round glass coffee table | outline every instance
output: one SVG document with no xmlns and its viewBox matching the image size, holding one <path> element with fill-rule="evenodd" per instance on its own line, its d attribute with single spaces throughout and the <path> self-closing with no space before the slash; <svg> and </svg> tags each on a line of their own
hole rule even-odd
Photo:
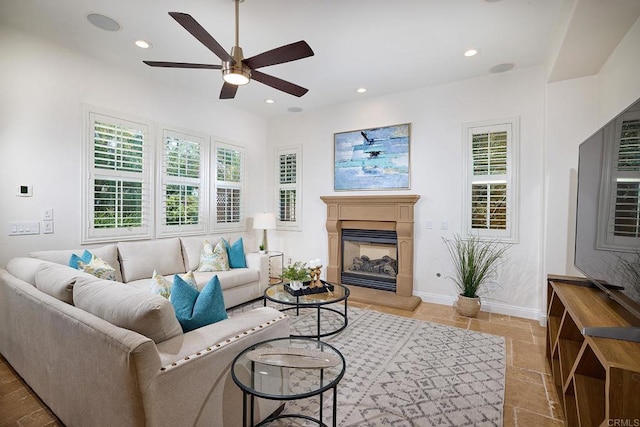
<svg viewBox="0 0 640 427">
<path fill-rule="evenodd" d="M 333 289 L 332 291 L 295 296 L 285 289 L 285 284 L 277 284 L 266 289 L 264 295 L 264 304 L 266 307 L 268 301 L 288 306 L 279 310 L 283 311 L 295 310 L 296 316 L 300 316 L 300 309 L 311 308 L 317 310 L 317 331 L 315 334 L 295 335 L 291 335 L 291 337 L 300 338 L 315 338 L 319 340 L 324 337 L 336 334 L 346 328 L 348 323 L 348 318 L 347 314 L 348 306 L 348 299 L 350 292 L 348 288 L 340 284 L 329 284 Z M 342 322 L 338 328 L 323 332 L 321 330 L 321 325 L 322 311 L 326 311 L 335 313 L 341 318 Z M 344 310 L 339 310 L 329 305 L 341 302 L 344 301 Z"/>
<path fill-rule="evenodd" d="M 254 426 L 255 397 L 273 400 L 288 401 L 306 398 L 319 395 L 319 414 L 318 418 L 302 414 L 278 414 L 270 416 L 256 425 L 261 426 L 278 419 L 292 418 L 305 419 L 323 426 L 328 425 L 323 422 L 323 392 L 333 389 L 333 398 L 332 425 L 337 426 L 337 386 L 344 375 L 346 366 L 344 356 L 334 347 L 316 339 L 302 338 L 277 338 L 255 344 L 244 350 L 234 359 L 231 370 L 233 382 L 243 391 L 243 426 Z"/>
</svg>

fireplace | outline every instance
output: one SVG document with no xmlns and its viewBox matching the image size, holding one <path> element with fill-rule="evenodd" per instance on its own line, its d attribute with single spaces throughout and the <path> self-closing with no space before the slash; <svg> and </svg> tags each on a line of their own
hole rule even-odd
<svg viewBox="0 0 640 427">
<path fill-rule="evenodd" d="M 395 292 L 396 288 L 396 279 L 398 271 L 397 254 L 397 235 L 395 231 L 383 230 L 342 229 L 342 260 L 341 283 Z"/>
<path fill-rule="evenodd" d="M 376 196 L 367 195 L 363 196 L 321 196 L 327 207 L 328 261 L 326 272 L 326 281 L 348 285 L 351 291 L 350 300 L 366 303 L 374 303 L 399 308 L 413 310 L 421 301 L 419 297 L 413 296 L 413 244 L 414 206 L 420 196 L 416 195 L 384 195 Z M 389 240 L 395 235 L 394 249 L 389 248 L 390 242 L 381 241 L 365 242 L 366 238 L 371 235 L 380 236 Z M 361 258 L 355 264 L 365 263 L 368 258 L 369 264 L 366 269 L 374 270 L 363 274 L 360 264 L 353 268 L 353 260 L 356 256 Z M 385 270 L 385 276 L 391 276 L 390 268 L 395 268 L 395 277 L 382 277 L 379 270 Z M 353 240 L 353 233 L 360 236 Z M 378 282 L 373 286 L 371 280 Z"/>
</svg>

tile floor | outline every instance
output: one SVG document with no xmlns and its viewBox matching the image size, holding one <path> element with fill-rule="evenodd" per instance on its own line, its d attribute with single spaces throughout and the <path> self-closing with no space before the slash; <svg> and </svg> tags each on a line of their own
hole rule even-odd
<svg viewBox="0 0 640 427">
<path fill-rule="evenodd" d="M 458 316 L 452 307 L 427 303 L 422 303 L 414 312 L 410 312 L 377 306 L 360 304 L 351 301 L 349 305 L 415 318 L 506 337 L 507 353 L 507 362 L 504 413 L 504 427 L 555 427 L 564 425 L 561 406 L 551 380 L 550 371 L 545 359 L 545 339 L 546 329 L 539 326 L 538 322 L 526 319 L 481 312 L 476 320 Z M 4 359 L 0 355 L 0 427 L 9 426 L 63 426 L 51 412 L 16 374 Z"/>
</svg>

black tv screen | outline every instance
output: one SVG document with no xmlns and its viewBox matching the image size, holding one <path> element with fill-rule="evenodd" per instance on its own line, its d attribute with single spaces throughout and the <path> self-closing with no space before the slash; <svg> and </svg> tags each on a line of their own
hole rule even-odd
<svg viewBox="0 0 640 427">
<path fill-rule="evenodd" d="M 576 216 L 575 266 L 596 285 L 640 319 L 640 99 L 580 145 L 579 154 L 577 209 Z M 633 301 L 613 296 L 605 285 L 623 288 L 622 292 Z"/>
</svg>

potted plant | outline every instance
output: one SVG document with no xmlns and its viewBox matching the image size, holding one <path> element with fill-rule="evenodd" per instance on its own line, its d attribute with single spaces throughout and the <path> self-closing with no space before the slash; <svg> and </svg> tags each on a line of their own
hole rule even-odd
<svg viewBox="0 0 640 427">
<path fill-rule="evenodd" d="M 294 289 L 299 289 L 303 287 L 303 282 L 311 280 L 311 270 L 307 268 L 306 263 L 298 262 L 293 263 L 284 268 L 281 275 L 281 279 L 290 283 L 290 286 Z"/>
<path fill-rule="evenodd" d="M 503 256 L 509 247 L 498 240 L 484 240 L 477 236 L 471 236 L 464 239 L 457 234 L 451 239 L 443 239 L 446 245 L 453 264 L 453 280 L 459 291 L 458 300 L 456 310 L 458 314 L 469 317 L 476 317 L 481 307 L 480 296 L 484 293 L 483 288 L 489 280 L 495 277 L 497 268 Z"/>
<path fill-rule="evenodd" d="M 259 252 L 260 254 L 264 254 L 266 253 L 264 244 L 260 244 L 259 247 Z"/>
</svg>

